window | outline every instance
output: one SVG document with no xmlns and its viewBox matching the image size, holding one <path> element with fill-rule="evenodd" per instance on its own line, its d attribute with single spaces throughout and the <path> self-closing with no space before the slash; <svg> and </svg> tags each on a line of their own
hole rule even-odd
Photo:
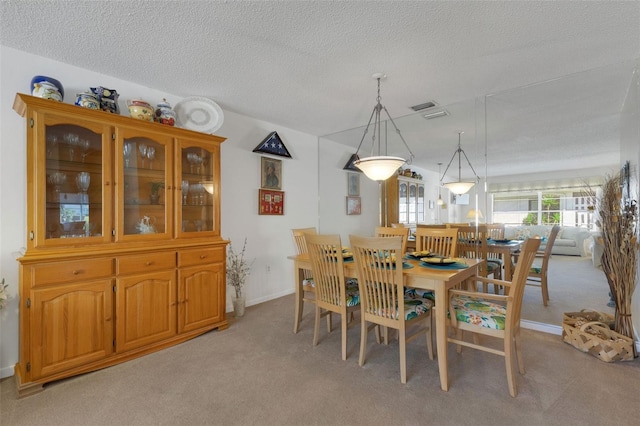
<svg viewBox="0 0 640 426">
<path fill-rule="evenodd" d="M 591 204 L 593 198 L 583 191 L 565 190 L 550 190 L 544 191 L 509 193 L 498 193 L 493 195 L 493 222 L 511 225 L 546 225 L 559 224 L 565 226 L 581 226 L 593 228 L 595 220 L 593 208 Z"/>
</svg>

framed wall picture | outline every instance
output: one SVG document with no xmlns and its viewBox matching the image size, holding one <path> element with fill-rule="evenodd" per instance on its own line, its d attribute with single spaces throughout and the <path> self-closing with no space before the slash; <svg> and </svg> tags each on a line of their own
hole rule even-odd
<svg viewBox="0 0 640 426">
<path fill-rule="evenodd" d="M 348 195 L 351 196 L 360 196 L 360 174 L 356 173 L 349 172 L 347 175 L 348 191 Z"/>
<path fill-rule="evenodd" d="M 346 199 L 346 207 L 347 215 L 360 215 L 361 213 L 361 197 L 355 196 L 347 196 Z"/>
<path fill-rule="evenodd" d="M 284 191 L 270 190 L 263 189 L 259 189 L 259 215 L 284 215 Z"/>
<path fill-rule="evenodd" d="M 281 190 L 282 174 L 282 160 L 279 160 L 267 157 L 261 157 L 261 187 L 269 189 Z"/>
</svg>

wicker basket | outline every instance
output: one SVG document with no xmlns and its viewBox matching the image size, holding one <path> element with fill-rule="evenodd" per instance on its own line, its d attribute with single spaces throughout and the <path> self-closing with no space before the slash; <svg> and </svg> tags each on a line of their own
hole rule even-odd
<svg viewBox="0 0 640 426">
<path fill-rule="evenodd" d="M 611 315 L 593 311 L 584 310 L 580 312 L 570 312 L 564 314 L 562 335 L 565 342 L 584 352 L 586 352 L 605 362 L 609 362 L 633 360 L 633 340 L 610 329 L 614 320 Z"/>
</svg>

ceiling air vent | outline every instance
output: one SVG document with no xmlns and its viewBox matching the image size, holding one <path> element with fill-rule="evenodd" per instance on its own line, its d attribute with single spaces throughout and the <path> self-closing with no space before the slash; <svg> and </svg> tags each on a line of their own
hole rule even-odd
<svg viewBox="0 0 640 426">
<path fill-rule="evenodd" d="M 430 101 L 418 105 L 412 106 L 411 109 L 417 112 L 418 111 L 420 111 L 437 106 L 438 105 L 436 102 Z"/>
</svg>

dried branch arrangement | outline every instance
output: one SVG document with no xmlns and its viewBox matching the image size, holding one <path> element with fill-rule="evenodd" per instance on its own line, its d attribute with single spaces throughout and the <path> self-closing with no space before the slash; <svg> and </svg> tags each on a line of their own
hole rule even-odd
<svg viewBox="0 0 640 426">
<path fill-rule="evenodd" d="M 637 223 L 638 217 L 637 204 L 636 200 L 623 199 L 623 176 L 621 172 L 615 175 L 606 177 L 602 187 L 602 196 L 594 201 L 598 212 L 598 225 L 601 229 L 603 246 L 602 267 L 607 279 L 616 307 L 614 330 L 619 333 L 634 340 L 634 335 L 631 314 L 631 302 L 636 283 L 637 271 L 637 255 L 639 246 L 637 240 Z M 634 357 L 636 357 L 635 345 L 633 345 Z"/>
</svg>

